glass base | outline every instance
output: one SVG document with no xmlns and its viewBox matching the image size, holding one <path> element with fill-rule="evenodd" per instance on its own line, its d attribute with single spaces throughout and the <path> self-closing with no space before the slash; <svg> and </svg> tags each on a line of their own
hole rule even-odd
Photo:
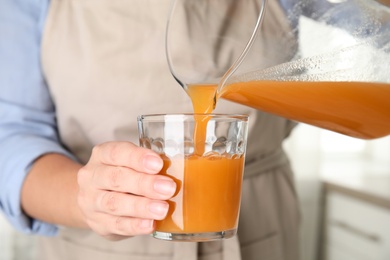
<svg viewBox="0 0 390 260">
<path fill-rule="evenodd" d="M 152 234 L 153 237 L 158 239 L 172 241 L 177 241 L 198 242 L 204 242 L 216 240 L 227 239 L 233 237 L 236 233 L 237 229 L 234 229 L 230 230 L 216 232 L 194 233 L 172 233 L 156 231 Z"/>
</svg>

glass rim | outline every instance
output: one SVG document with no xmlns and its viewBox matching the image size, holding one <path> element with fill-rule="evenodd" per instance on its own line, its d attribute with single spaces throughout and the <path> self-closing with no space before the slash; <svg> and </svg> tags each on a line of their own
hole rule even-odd
<svg viewBox="0 0 390 260">
<path fill-rule="evenodd" d="M 245 114 L 235 114 L 213 113 L 207 114 L 201 113 L 158 113 L 154 114 L 147 114 L 139 115 L 137 118 L 138 121 L 145 120 L 154 120 L 166 118 L 175 119 L 175 118 L 180 119 L 184 117 L 208 117 L 216 119 L 236 119 L 244 121 L 248 121 L 249 117 L 249 115 Z"/>
</svg>

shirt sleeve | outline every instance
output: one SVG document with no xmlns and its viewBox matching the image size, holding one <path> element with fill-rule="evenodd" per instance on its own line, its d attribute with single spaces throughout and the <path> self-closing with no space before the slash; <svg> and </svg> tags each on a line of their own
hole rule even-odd
<svg viewBox="0 0 390 260">
<path fill-rule="evenodd" d="M 34 160 L 46 153 L 60 153 L 72 157 L 61 145 L 57 133 L 55 113 L 55 109 L 43 76 L 40 63 L 40 48 L 42 29 L 46 16 L 48 5 L 48 0 L 0 0 L 0 131 L 0 209 L 9 221 L 16 229 L 26 233 L 50 236 L 57 234 L 57 226 L 28 217 L 21 208 L 21 191 L 24 180 Z"/>
</svg>

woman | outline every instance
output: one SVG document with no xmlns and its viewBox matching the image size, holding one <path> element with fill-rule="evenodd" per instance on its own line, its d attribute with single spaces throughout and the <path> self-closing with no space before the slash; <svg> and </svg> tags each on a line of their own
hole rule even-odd
<svg viewBox="0 0 390 260">
<path fill-rule="evenodd" d="M 164 218 L 168 208 L 166 201 L 176 190 L 174 182 L 157 174 L 163 165 L 161 159 L 151 151 L 137 146 L 136 116 L 140 114 L 184 112 L 192 112 L 189 98 L 174 80 L 168 69 L 164 49 L 165 26 L 170 2 L 165 0 L 100 1 L 78 0 L 38 0 L 30 1 L 2 0 L 0 14 L 2 39 L 0 43 L 0 166 L 0 207 L 12 224 L 19 230 L 40 236 L 39 259 L 235 259 L 265 259 L 298 260 L 298 208 L 290 165 L 280 145 L 295 125 L 290 121 L 235 104 L 219 101 L 216 112 L 250 114 L 252 124 L 249 134 L 238 237 L 226 240 L 203 243 L 181 243 L 161 241 L 148 236 L 153 230 L 155 221 Z M 286 40 L 281 37 L 290 30 L 281 7 L 276 1 L 269 1 L 262 36 L 254 49 L 263 60 L 262 67 L 268 67 L 290 59 L 289 55 L 282 55 Z"/>
</svg>

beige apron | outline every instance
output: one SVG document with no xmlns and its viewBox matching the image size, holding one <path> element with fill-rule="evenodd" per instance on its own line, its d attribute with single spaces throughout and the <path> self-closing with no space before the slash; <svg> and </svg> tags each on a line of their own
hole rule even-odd
<svg viewBox="0 0 390 260">
<path fill-rule="evenodd" d="M 192 112 L 191 104 L 186 94 L 174 80 L 168 69 L 164 49 L 164 38 L 166 22 L 170 1 L 166 0 L 52 0 L 44 33 L 42 52 L 43 69 L 56 106 L 60 136 L 64 144 L 84 163 L 88 160 L 92 147 L 101 142 L 116 140 L 127 140 L 138 144 L 136 118 L 139 114 L 156 113 Z M 294 125 L 290 121 L 221 100 L 217 112 L 250 114 L 251 127 L 248 145 L 240 222 L 238 236 L 227 240 L 204 243 L 184 243 L 161 241 L 148 236 L 139 236 L 116 242 L 108 241 L 89 231 L 70 228 L 60 228 L 59 236 L 52 238 L 41 238 L 40 260 L 75 260 L 80 259 L 107 260 L 152 260 L 156 259 L 191 260 L 199 259 L 208 260 L 222 259 L 227 260 L 298 260 L 298 207 L 293 186 L 293 178 L 288 161 L 281 148 L 282 142 Z M 278 23 L 277 18 L 282 14 L 275 3 L 267 10 L 275 20 L 265 21 L 269 35 Z M 264 41 L 265 46 L 279 43 L 273 38 L 274 42 Z M 272 57 L 272 50 L 266 52 L 260 49 L 268 57 Z M 275 59 L 274 64 L 283 61 Z M 274 56 L 278 56 L 277 49 Z"/>
</svg>

